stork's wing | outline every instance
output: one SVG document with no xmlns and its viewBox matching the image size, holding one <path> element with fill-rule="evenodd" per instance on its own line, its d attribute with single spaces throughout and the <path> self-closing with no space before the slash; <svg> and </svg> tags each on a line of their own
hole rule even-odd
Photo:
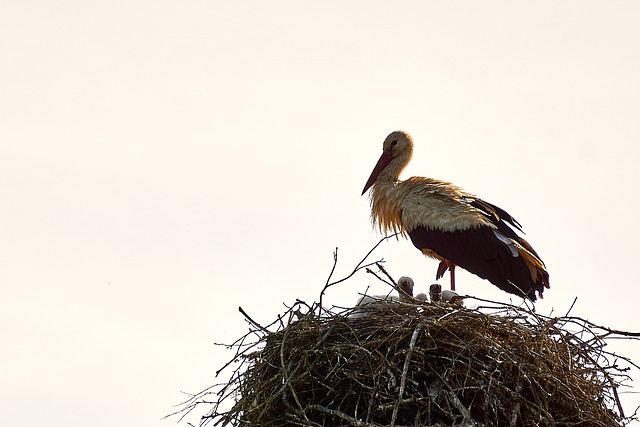
<svg viewBox="0 0 640 427">
<path fill-rule="evenodd" d="M 518 221 L 513 218 L 509 213 L 502 209 L 497 206 L 483 200 L 477 198 L 469 200 L 469 204 L 482 211 L 485 215 L 489 217 L 493 223 L 497 225 L 505 221 L 518 230 L 522 232 L 522 228 Z"/>
<path fill-rule="evenodd" d="M 501 208 L 482 200 L 447 183 L 431 180 L 417 181 L 413 184 L 417 187 L 409 192 L 402 203 L 402 219 L 405 229 L 415 246 L 423 252 L 427 250 L 491 282 L 503 290 L 517 295 L 536 300 L 536 292 L 541 295 L 544 287 L 548 287 L 548 274 L 543 264 L 529 243 L 517 234 L 514 229 L 521 230 L 520 224 L 509 214 Z"/>
<path fill-rule="evenodd" d="M 415 228 L 420 226 L 436 230 L 447 231 L 463 230 L 485 226 L 492 227 L 493 217 L 491 212 L 495 212 L 497 218 L 497 211 L 488 209 L 492 206 L 487 203 L 484 210 L 473 205 L 478 199 L 474 196 L 465 192 L 458 187 L 450 183 L 428 178 L 414 177 L 401 183 L 407 193 L 401 204 L 401 218 L 404 229 L 408 232 Z"/>
<path fill-rule="evenodd" d="M 522 233 L 523 231 L 520 223 L 507 212 L 497 206 L 483 200 L 475 198 L 468 203 L 483 212 L 497 228 L 501 234 L 510 239 L 512 239 L 537 258 L 540 263 L 544 266 L 539 256 L 530 244 L 523 238 L 518 235 L 511 227 L 513 227 Z"/>
</svg>

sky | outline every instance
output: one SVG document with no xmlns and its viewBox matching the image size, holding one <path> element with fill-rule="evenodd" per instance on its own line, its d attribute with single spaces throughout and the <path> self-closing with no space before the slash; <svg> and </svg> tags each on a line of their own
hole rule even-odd
<svg viewBox="0 0 640 427">
<path fill-rule="evenodd" d="M 139 0 L 102 2 L 70 0 L 54 2 L 28 0 L 4 3 L 0 17 L 0 297 L 0 417 L 5 425 L 96 426 L 130 425 L 159 427 L 176 425 L 177 418 L 161 419 L 187 396 L 220 381 L 214 374 L 233 354 L 215 343 L 231 343 L 248 329 L 238 307 L 266 325 L 296 300 L 316 301 L 333 264 L 333 252 L 339 248 L 335 278 L 345 277 L 382 236 L 371 226 L 368 198 L 360 194 L 389 132 L 402 128 L 413 136 L 416 150 L 404 176 L 427 176 L 450 181 L 512 213 L 551 272 L 551 287 L 535 307 L 541 315 L 564 315 L 576 300 L 570 314 L 621 330 L 638 331 L 638 298 L 640 143 L 640 3 L 633 1 L 450 1 L 248 2 Z M 418 293 L 434 282 L 437 265 L 403 239 L 386 241 L 373 254 L 394 277 L 412 276 Z M 364 271 L 326 292 L 325 303 L 349 307 L 361 292 L 386 293 L 389 288 Z M 482 279 L 458 270 L 457 288 L 462 293 L 499 301 L 520 303 Z M 640 343 L 617 341 L 606 348 L 640 361 Z M 640 402 L 638 395 L 624 395 L 630 413 Z"/>
</svg>

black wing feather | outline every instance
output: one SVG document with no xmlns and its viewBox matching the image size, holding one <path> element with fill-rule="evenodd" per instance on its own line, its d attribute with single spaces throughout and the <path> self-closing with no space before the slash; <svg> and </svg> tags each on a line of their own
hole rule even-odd
<svg viewBox="0 0 640 427">
<path fill-rule="evenodd" d="M 528 267 L 521 256 L 514 257 L 499 239 L 495 235 L 493 229 L 484 227 L 449 232 L 438 230 L 433 230 L 423 227 L 418 227 L 408 233 L 414 245 L 419 249 L 427 249 L 480 277 L 489 281 L 504 291 L 523 297 L 527 297 L 533 301 L 536 301 L 536 291 L 542 291 L 543 287 L 541 283 L 534 282 Z M 512 229 L 511 233 L 516 234 Z M 503 223 L 503 227 L 508 227 Z"/>
</svg>

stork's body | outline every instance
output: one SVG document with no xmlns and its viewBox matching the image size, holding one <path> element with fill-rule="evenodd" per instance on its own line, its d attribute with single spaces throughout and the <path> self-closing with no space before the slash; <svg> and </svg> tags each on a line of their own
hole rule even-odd
<svg viewBox="0 0 640 427">
<path fill-rule="evenodd" d="M 426 255 L 442 261 L 436 274 L 439 279 L 448 268 L 452 271 L 457 265 L 489 281 L 503 290 L 535 301 L 536 293 L 541 296 L 544 288 L 549 288 L 548 274 L 543 263 L 528 242 L 516 234 L 512 227 L 521 230 L 518 222 L 505 211 L 494 205 L 486 202 L 450 183 L 430 178 L 414 177 L 399 182 L 399 175 L 409 162 L 413 151 L 413 141 L 406 132 L 396 131 L 389 135 L 383 145 L 383 153 L 363 190 L 363 194 L 371 187 L 372 219 L 382 232 L 399 232 L 409 236 L 414 245 Z"/>
</svg>

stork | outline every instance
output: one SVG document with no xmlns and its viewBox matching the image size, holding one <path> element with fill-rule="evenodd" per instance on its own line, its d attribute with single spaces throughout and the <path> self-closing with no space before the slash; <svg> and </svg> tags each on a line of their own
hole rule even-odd
<svg viewBox="0 0 640 427">
<path fill-rule="evenodd" d="M 410 277 L 406 276 L 402 276 L 398 281 L 397 285 L 398 291 L 398 301 L 405 303 L 411 303 L 413 300 L 413 295 L 414 281 Z"/>
<path fill-rule="evenodd" d="M 426 294 L 424 293 L 419 293 L 419 294 L 415 296 L 415 300 L 420 302 L 424 302 L 428 301 L 428 298 Z"/>
<path fill-rule="evenodd" d="M 396 289 L 398 293 L 398 296 L 392 295 L 363 295 L 359 300 L 356 305 L 359 306 L 380 302 L 387 302 L 392 301 L 406 303 L 411 303 L 413 300 L 413 294 L 414 282 L 410 277 L 402 276 L 398 281 Z"/>
<path fill-rule="evenodd" d="M 441 284 L 432 284 L 429 291 L 430 295 L 431 302 L 441 302 L 456 305 L 462 306 L 462 302 L 465 297 L 461 297 L 455 292 L 451 290 L 442 290 Z"/>
<path fill-rule="evenodd" d="M 413 177 L 400 182 L 399 176 L 411 159 L 413 151 L 413 140 L 407 132 L 395 131 L 388 135 L 383 144 L 383 152 L 364 187 L 362 194 L 371 189 L 370 197 L 373 223 L 384 233 L 390 232 L 399 233 L 410 238 L 415 247 L 425 255 L 440 260 L 436 275 L 436 281 L 449 269 L 451 274 L 451 289 L 455 290 L 454 268 L 458 266 L 490 282 L 504 291 L 535 301 L 538 295 L 542 298 L 543 288 L 549 288 L 549 275 L 543 262 L 529 243 L 514 230 L 522 231 L 520 224 L 504 210 L 475 196 L 448 182 L 430 178 Z"/>
<path fill-rule="evenodd" d="M 398 302 L 411 304 L 415 302 L 413 295 L 414 282 L 410 277 L 402 276 L 398 281 L 396 288 L 399 296 L 391 295 L 363 295 L 356 304 L 356 310 L 348 317 L 359 318 L 367 316 L 370 311 L 386 307 L 388 303 Z"/>
</svg>

